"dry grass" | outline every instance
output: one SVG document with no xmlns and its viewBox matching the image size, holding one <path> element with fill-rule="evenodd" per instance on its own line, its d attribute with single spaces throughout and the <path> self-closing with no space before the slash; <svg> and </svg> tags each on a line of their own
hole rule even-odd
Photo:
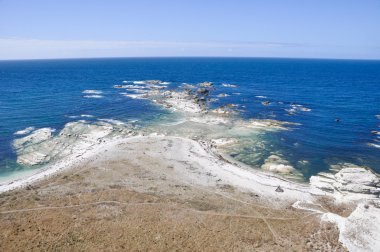
<svg viewBox="0 0 380 252">
<path fill-rule="evenodd" d="M 7 251 L 93 251 L 97 250 L 156 251 L 271 251 L 303 251 L 320 249 L 321 251 L 334 250 L 338 251 L 343 249 L 337 240 L 337 229 L 333 226 L 320 223 L 319 218 L 313 215 L 292 210 L 272 210 L 240 204 L 217 195 L 195 194 L 192 200 L 184 200 L 131 191 L 126 188 L 102 189 L 76 195 L 61 195 L 57 193 L 40 193 L 48 184 L 33 190 L 21 190 L 1 197 L 0 231 L 0 251 Z M 17 209 L 27 209 L 21 212 L 9 212 Z"/>
<path fill-rule="evenodd" d="M 338 231 L 335 226 L 321 222 L 319 216 L 306 211 L 296 210 L 287 205 L 281 207 L 271 206 L 263 196 L 241 192 L 233 186 L 222 184 L 217 188 L 197 186 L 177 180 L 172 173 L 173 167 L 154 159 L 141 159 L 140 163 L 131 163 L 126 156 L 116 161 L 98 159 L 28 188 L 6 193 L 0 195 L 0 251 L 346 251 L 338 241 Z M 322 199 L 324 205 L 330 209 L 334 208 L 332 203 Z"/>
</svg>

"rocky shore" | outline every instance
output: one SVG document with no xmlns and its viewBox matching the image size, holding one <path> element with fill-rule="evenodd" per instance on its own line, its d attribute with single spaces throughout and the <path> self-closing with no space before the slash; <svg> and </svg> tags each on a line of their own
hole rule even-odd
<svg viewBox="0 0 380 252">
<path fill-rule="evenodd" d="M 18 227 L 24 229 L 27 222 L 17 219 L 17 214 L 27 212 L 26 221 L 36 217 L 36 212 L 48 212 L 47 217 L 67 224 L 58 224 L 55 231 L 45 226 L 49 233 L 62 243 L 60 249 L 74 249 L 84 250 L 96 247 L 92 239 L 107 227 L 117 230 L 112 222 L 119 221 L 128 227 L 119 227 L 130 249 L 153 249 L 155 244 L 162 249 L 177 248 L 197 242 L 204 242 L 210 251 L 219 247 L 215 242 L 223 236 L 228 248 L 240 250 L 272 250 L 283 251 L 296 250 L 375 251 L 380 245 L 380 177 L 369 169 L 351 164 L 344 164 L 328 173 L 321 173 L 310 178 L 310 183 L 300 183 L 286 178 L 303 176 L 283 157 L 275 153 L 266 158 L 263 166 L 255 170 L 223 153 L 223 146 L 236 144 L 236 134 L 256 134 L 267 131 L 287 130 L 291 124 L 273 120 L 243 120 L 238 117 L 238 109 L 231 104 L 214 109 L 209 108 L 209 95 L 213 90 L 213 83 L 205 82 L 194 86 L 184 85 L 181 90 L 166 90 L 167 82 L 153 80 L 113 86 L 120 89 L 137 89 L 142 91 L 135 99 L 148 99 L 160 106 L 181 114 L 181 120 L 174 125 L 161 125 L 139 130 L 132 125 L 112 120 L 99 120 L 92 123 L 84 120 L 68 123 L 59 133 L 50 128 L 31 129 L 28 135 L 16 139 L 13 144 L 20 164 L 43 167 L 30 176 L 0 184 L 1 200 L 0 211 L 1 227 L 12 231 L 2 233 L 0 246 L 3 250 L 19 248 L 14 242 L 32 235 L 36 236 L 36 230 L 26 234 L 14 229 Z M 55 236 L 65 228 L 75 233 L 73 248 L 66 244 L 69 233 L 60 238 Z M 87 223 L 88 218 L 98 224 L 90 230 L 85 226 L 75 229 L 75 222 Z M 240 231 L 234 229 L 236 218 L 253 220 L 251 224 L 242 225 Z M 148 218 L 151 213 L 154 219 L 143 228 L 136 223 L 141 217 Z M 169 234 L 164 228 L 174 226 L 179 229 Z M 141 212 L 128 210 L 131 205 L 140 207 Z M 41 248 L 54 249 L 54 245 L 45 243 Z M 123 217 L 125 212 L 136 215 L 130 219 Z M 163 229 L 153 229 L 153 224 L 162 225 Z M 37 219 L 43 224 L 46 220 L 41 216 Z M 60 213 L 52 213 L 51 209 L 59 209 Z M 174 244 L 177 239 L 182 244 L 178 247 Z M 137 225 L 140 229 L 130 227 L 130 223 Z M 41 200 L 29 200 L 31 195 Z M 122 242 L 114 241 L 117 246 L 122 246 Z M 205 236 L 197 236 L 197 232 L 203 232 Z M 311 226 L 303 225 L 305 219 Z M 299 227 L 306 229 L 299 234 Z M 65 198 L 63 203 L 57 198 Z"/>
</svg>

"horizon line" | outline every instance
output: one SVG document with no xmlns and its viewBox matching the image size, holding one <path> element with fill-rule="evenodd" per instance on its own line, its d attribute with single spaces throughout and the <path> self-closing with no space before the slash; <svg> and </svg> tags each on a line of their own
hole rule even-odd
<svg viewBox="0 0 380 252">
<path fill-rule="evenodd" d="M 80 60 L 103 59 L 144 59 L 173 58 L 171 59 L 180 58 L 229 58 L 234 59 L 232 58 L 241 59 L 293 59 L 316 60 L 332 60 L 355 61 L 380 61 L 380 59 L 366 58 L 344 58 L 312 57 L 284 57 L 278 56 L 280 57 L 267 56 L 269 57 L 263 56 L 106 56 L 104 57 L 78 57 L 46 58 L 18 58 L 0 59 L 0 61 L 34 61 L 57 60 Z"/>
</svg>

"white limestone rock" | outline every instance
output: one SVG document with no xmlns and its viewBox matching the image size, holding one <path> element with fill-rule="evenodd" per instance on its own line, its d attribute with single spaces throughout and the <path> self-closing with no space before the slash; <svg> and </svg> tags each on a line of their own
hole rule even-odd
<svg viewBox="0 0 380 252">
<path fill-rule="evenodd" d="M 358 205 L 356 209 L 347 218 L 331 213 L 327 213 L 323 214 L 321 220 L 334 223 L 339 227 L 339 240 L 348 250 L 353 252 L 366 251 L 379 251 L 380 243 L 380 213 L 379 202 L 367 202 L 366 204 L 362 203 Z"/>
<path fill-rule="evenodd" d="M 318 188 L 324 191 L 335 193 L 340 193 L 369 194 L 373 195 L 377 197 L 380 193 L 380 179 L 375 173 L 368 169 L 361 167 L 351 167 L 344 168 L 335 174 L 320 173 L 316 176 L 312 176 L 310 179 L 311 186 Z"/>
<path fill-rule="evenodd" d="M 291 174 L 296 172 L 295 168 L 292 166 L 291 166 L 289 162 L 283 159 L 279 156 L 275 155 L 271 155 L 265 160 L 263 165 L 260 167 L 264 170 L 266 170 L 272 172 L 286 174 Z"/>
<path fill-rule="evenodd" d="M 26 165 L 36 165 L 43 164 L 57 158 L 61 158 L 72 154 L 79 156 L 83 154 L 86 149 L 90 148 L 111 137 L 112 137 L 114 132 L 127 134 L 129 132 L 125 126 L 118 121 L 112 120 L 107 120 L 107 123 L 104 119 L 95 123 L 91 123 L 81 120 L 74 122 L 67 123 L 63 129 L 55 136 L 52 135 L 53 129 L 47 128 L 40 129 L 25 137 L 17 139 L 13 142 L 13 146 L 17 154 L 17 162 Z"/>
<path fill-rule="evenodd" d="M 52 137 L 52 134 L 55 130 L 51 128 L 42 128 L 32 132 L 30 135 L 25 136 L 25 137 L 14 140 L 13 145 L 13 146 L 15 149 L 19 149 L 27 145 L 36 144 L 40 143 L 49 139 Z"/>
</svg>

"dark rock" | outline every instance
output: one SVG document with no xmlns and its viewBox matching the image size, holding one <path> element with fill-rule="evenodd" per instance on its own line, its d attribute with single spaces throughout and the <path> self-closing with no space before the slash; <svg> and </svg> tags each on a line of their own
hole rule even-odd
<svg viewBox="0 0 380 252">
<path fill-rule="evenodd" d="M 275 191 L 278 192 L 284 192 L 284 190 L 279 186 L 278 186 Z"/>
<path fill-rule="evenodd" d="M 205 88 L 199 88 L 197 91 L 198 94 L 208 94 L 209 92 L 209 90 Z"/>
</svg>

